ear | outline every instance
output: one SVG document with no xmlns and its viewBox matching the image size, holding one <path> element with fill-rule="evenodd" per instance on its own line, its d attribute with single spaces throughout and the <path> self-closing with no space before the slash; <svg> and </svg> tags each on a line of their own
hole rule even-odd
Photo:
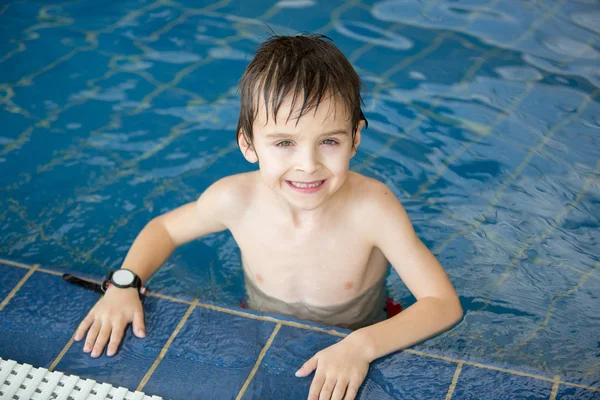
<svg viewBox="0 0 600 400">
<path fill-rule="evenodd" d="M 243 155 L 246 160 L 251 163 L 255 163 L 258 161 L 258 157 L 254 149 L 254 146 L 248 142 L 241 129 L 238 133 L 238 144 Z"/>
<path fill-rule="evenodd" d="M 358 148 L 361 140 L 361 132 L 364 126 L 365 126 L 365 121 L 360 119 L 359 123 L 355 136 L 352 151 L 352 158 L 356 153 Z"/>
</svg>

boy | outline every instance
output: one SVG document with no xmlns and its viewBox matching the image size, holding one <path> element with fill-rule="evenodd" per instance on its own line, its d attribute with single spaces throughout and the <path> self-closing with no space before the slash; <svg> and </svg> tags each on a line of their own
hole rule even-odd
<svg viewBox="0 0 600 400">
<path fill-rule="evenodd" d="M 249 305 L 256 310 L 287 314 L 310 320 L 356 329 L 342 341 L 317 353 L 295 373 L 302 378 L 316 369 L 308 399 L 353 399 L 365 378 L 371 361 L 414 344 L 449 328 L 463 316 L 456 292 L 440 264 L 416 236 L 405 210 L 390 190 L 380 182 L 349 171 L 349 162 L 356 152 L 366 121 L 361 110 L 360 79 L 346 58 L 326 37 L 311 35 L 274 37 L 262 45 L 240 80 L 241 108 L 237 134 L 239 146 L 247 161 L 258 164 L 258 171 L 226 177 L 211 185 L 196 201 L 153 219 L 139 234 L 124 260 L 120 275 L 130 274 L 145 283 L 179 245 L 215 232 L 230 230 L 241 251 Z M 98 357 L 108 341 L 108 356 L 116 352 L 126 326 L 131 322 L 136 336 L 144 337 L 143 311 L 136 288 L 119 288 L 115 281 L 81 323 L 75 334 L 75 340 L 81 340 L 87 334 L 84 350 Z M 390 319 L 383 317 L 384 283 L 388 262 L 393 266 L 417 300 L 415 304 Z"/>
</svg>

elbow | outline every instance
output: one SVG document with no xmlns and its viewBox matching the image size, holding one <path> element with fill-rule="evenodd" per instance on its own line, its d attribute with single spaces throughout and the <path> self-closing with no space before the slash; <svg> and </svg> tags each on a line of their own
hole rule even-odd
<svg viewBox="0 0 600 400">
<path fill-rule="evenodd" d="M 462 306 L 458 297 L 453 297 L 455 298 L 450 299 L 448 303 L 448 313 L 451 320 L 452 325 L 454 325 L 461 321 L 464 315 L 464 311 Z"/>
<path fill-rule="evenodd" d="M 145 227 L 151 228 L 160 227 L 164 228 L 164 222 L 163 224 L 164 216 L 165 215 L 160 215 L 153 218 L 148 222 L 146 223 Z"/>
<path fill-rule="evenodd" d="M 163 220 L 162 216 L 158 216 L 149 221 L 144 227 L 143 230 L 150 232 L 153 234 L 168 234 L 168 232 L 163 222 Z"/>
<path fill-rule="evenodd" d="M 438 305 L 439 314 L 444 323 L 443 323 L 446 328 L 447 329 L 455 325 L 461 321 L 464 315 L 464 312 L 458 296 L 455 295 L 451 296 L 437 297 L 436 301 Z"/>
<path fill-rule="evenodd" d="M 178 245 L 178 244 L 170 233 L 168 229 L 165 225 L 163 216 L 162 215 L 152 219 L 151 221 L 146 224 L 143 230 L 147 232 L 147 235 L 160 242 L 161 244 L 170 246 L 172 252 Z"/>
<path fill-rule="evenodd" d="M 442 296 L 438 297 L 432 297 L 428 299 L 434 303 L 436 312 L 435 313 L 436 317 L 444 327 L 444 329 L 448 329 L 460 322 L 464 316 L 464 312 L 458 296 Z"/>
</svg>

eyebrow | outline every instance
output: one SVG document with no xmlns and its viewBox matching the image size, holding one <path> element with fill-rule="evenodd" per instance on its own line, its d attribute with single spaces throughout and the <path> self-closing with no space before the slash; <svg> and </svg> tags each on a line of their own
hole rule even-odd
<svg viewBox="0 0 600 400">
<path fill-rule="evenodd" d="M 266 135 L 266 138 L 270 139 L 287 138 L 292 137 L 295 135 L 291 133 L 287 133 L 273 132 L 275 133 L 270 133 Z M 347 135 L 348 133 L 346 130 L 342 129 L 339 129 L 327 132 L 326 132 L 318 136 L 321 137 L 326 136 L 343 135 Z"/>
</svg>

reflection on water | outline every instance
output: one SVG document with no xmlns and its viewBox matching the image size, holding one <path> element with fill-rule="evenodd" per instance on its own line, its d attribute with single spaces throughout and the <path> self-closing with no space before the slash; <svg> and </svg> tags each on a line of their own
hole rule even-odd
<svg viewBox="0 0 600 400">
<path fill-rule="evenodd" d="M 273 31 L 283 34 L 314 30 L 330 36 L 349 58 L 366 83 L 365 110 L 370 123 L 352 168 L 383 181 L 401 198 L 421 238 L 439 257 L 460 293 L 467 316 L 455 329 L 423 344 L 423 349 L 489 362 L 534 368 L 567 380 L 598 386 L 597 342 L 599 273 L 600 127 L 598 48 L 600 10 L 596 1 L 437 1 L 393 0 L 370 3 L 289 0 L 276 2 L 220 2 L 204 7 L 171 1 L 71 2 L 51 6 L 33 2 L 10 2 L 0 8 L 4 40 L 0 41 L 0 100 L 1 226 L 0 256 L 76 269 L 99 275 L 119 265 L 136 234 L 151 217 L 194 199 L 210 184 L 225 175 L 252 170 L 238 152 L 234 140 L 239 108 L 236 83 L 257 45 Z M 210 302 L 237 304 L 243 295 L 239 256 L 234 240 L 227 234 L 218 234 L 178 250 L 151 282 L 155 290 L 189 298 L 196 296 Z M 407 304 L 413 300 L 394 272 L 387 280 L 392 295 Z"/>
</svg>

